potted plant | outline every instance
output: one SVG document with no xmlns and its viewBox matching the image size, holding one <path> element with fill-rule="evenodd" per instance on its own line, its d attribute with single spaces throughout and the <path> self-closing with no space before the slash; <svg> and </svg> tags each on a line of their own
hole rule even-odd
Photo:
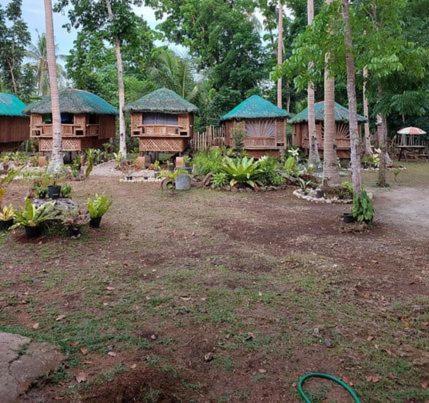
<svg viewBox="0 0 429 403">
<path fill-rule="evenodd" d="M 49 198 L 54 200 L 60 198 L 61 194 L 61 187 L 59 184 L 58 186 L 55 178 L 52 183 L 53 184 L 48 185 L 47 190 L 48 188 L 48 196 Z"/>
<path fill-rule="evenodd" d="M 88 199 L 87 203 L 87 207 L 90 218 L 90 228 L 99 228 L 100 226 L 101 220 L 104 215 L 109 209 L 112 203 L 112 202 L 107 196 L 95 194 L 95 196 Z"/>
<path fill-rule="evenodd" d="M 42 223 L 60 218 L 60 212 L 55 209 L 55 204 L 52 202 L 45 203 L 38 207 L 27 197 L 23 209 L 15 213 L 15 224 L 10 228 L 14 229 L 18 227 L 24 227 L 26 234 L 28 238 L 34 238 L 40 236 L 42 231 Z"/>
<path fill-rule="evenodd" d="M 8 205 L 10 206 L 4 206 L 0 211 L 0 231 L 4 231 L 7 230 L 13 225 L 15 212 L 12 205 Z"/>
<path fill-rule="evenodd" d="M 86 224 L 87 224 L 88 220 L 87 214 L 86 214 L 79 210 L 75 210 L 67 214 L 63 219 L 63 223 L 67 228 L 70 236 L 76 238 L 80 237 L 81 233 L 81 227 Z"/>
</svg>

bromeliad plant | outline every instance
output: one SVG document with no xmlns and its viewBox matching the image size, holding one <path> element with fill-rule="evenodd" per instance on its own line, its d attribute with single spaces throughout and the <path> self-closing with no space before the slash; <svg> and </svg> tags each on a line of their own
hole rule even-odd
<svg viewBox="0 0 429 403">
<path fill-rule="evenodd" d="M 104 195 L 95 194 L 95 196 L 88 198 L 87 203 L 87 208 L 90 218 L 90 226 L 93 228 L 100 228 L 101 219 L 110 208 L 112 204 L 111 199 Z"/>
<path fill-rule="evenodd" d="M 20 210 L 16 212 L 14 217 L 15 223 L 11 228 L 14 229 L 20 227 L 24 227 L 27 235 L 27 237 L 38 237 L 41 233 L 41 225 L 47 222 L 61 219 L 61 212 L 55 209 L 55 202 L 48 202 L 38 207 L 28 198 L 26 198 L 24 207 Z"/>
<path fill-rule="evenodd" d="M 259 163 L 252 158 L 245 157 L 233 159 L 229 157 L 225 157 L 223 161 L 221 166 L 221 170 L 227 174 L 230 182 L 230 186 L 233 187 L 237 185 L 242 186 L 249 186 L 253 188 L 257 185 L 257 181 L 259 173 Z"/>
<path fill-rule="evenodd" d="M 8 205 L 10 206 L 4 206 L 0 211 L 0 231 L 6 230 L 10 228 L 13 224 L 15 214 L 14 209 L 12 205 Z"/>
<path fill-rule="evenodd" d="M 360 194 L 361 195 L 355 194 L 353 200 L 352 215 L 354 219 L 358 222 L 372 223 L 374 218 L 375 212 L 372 201 L 365 190 L 362 190 Z"/>
</svg>

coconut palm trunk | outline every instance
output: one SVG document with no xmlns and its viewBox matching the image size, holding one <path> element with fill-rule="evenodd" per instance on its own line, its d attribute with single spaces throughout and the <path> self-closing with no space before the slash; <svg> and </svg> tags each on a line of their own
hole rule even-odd
<svg viewBox="0 0 429 403">
<path fill-rule="evenodd" d="M 313 82 L 309 82 L 307 90 L 308 102 L 307 108 L 308 110 L 308 125 L 309 147 L 309 158 L 308 163 L 316 167 L 320 165 L 320 158 L 318 150 L 318 145 L 316 127 L 314 104 L 315 104 L 315 94 Z M 312 25 L 314 17 L 314 0 L 307 0 L 307 15 L 308 25 Z M 314 64 L 310 63 L 309 68 L 311 70 Z"/>
<path fill-rule="evenodd" d="M 47 61 L 49 73 L 49 77 L 51 100 L 52 124 L 52 152 L 50 162 L 48 167 L 48 171 L 55 174 L 60 172 L 63 166 L 61 120 L 58 85 L 57 78 L 57 67 L 55 51 L 52 2 L 51 0 L 44 0 L 45 12 L 46 38 L 46 43 Z"/>
<path fill-rule="evenodd" d="M 371 144 L 371 137 L 369 121 L 369 104 L 367 96 L 367 89 L 368 71 L 367 67 L 364 67 L 363 72 L 363 104 L 364 116 L 366 119 L 364 126 L 365 155 L 373 155 Z"/>
<path fill-rule="evenodd" d="M 388 186 L 386 177 L 387 171 L 388 158 L 387 151 L 387 123 L 386 116 L 378 113 L 377 118 L 377 132 L 378 140 L 380 151 L 380 159 L 378 175 L 378 186 L 382 187 L 386 187 Z"/>
<path fill-rule="evenodd" d="M 344 24 L 344 35 L 346 59 L 347 81 L 347 87 L 349 114 L 349 128 L 350 138 L 351 158 L 352 180 L 354 193 L 360 195 L 362 186 L 361 168 L 360 141 L 357 116 L 357 110 L 356 87 L 355 79 L 356 77 L 352 35 L 350 19 L 349 0 L 343 0 L 342 5 L 342 12 Z"/>
<path fill-rule="evenodd" d="M 115 38 L 115 51 L 117 71 L 118 81 L 119 112 L 119 150 L 122 158 L 124 159 L 127 157 L 126 134 L 126 129 L 124 112 L 125 102 L 124 74 L 123 61 L 122 59 L 121 46 L 119 38 Z M 112 9 L 110 0 L 105 0 L 107 8 L 109 18 L 112 22 L 114 19 L 114 15 Z"/>
<path fill-rule="evenodd" d="M 324 152 L 323 175 L 323 185 L 329 187 L 334 186 L 338 186 L 340 182 L 335 141 L 336 131 L 335 108 L 335 80 L 330 71 L 329 72 L 330 56 L 328 52 L 325 56 L 324 88 Z M 326 0 L 326 4 L 331 4 L 334 0 Z"/>
<path fill-rule="evenodd" d="M 283 9 L 282 0 L 278 0 L 278 33 L 277 60 L 277 64 L 280 68 L 283 62 Z M 277 82 L 277 106 L 282 109 L 282 100 L 283 96 L 282 91 L 282 78 L 280 77 Z"/>
</svg>

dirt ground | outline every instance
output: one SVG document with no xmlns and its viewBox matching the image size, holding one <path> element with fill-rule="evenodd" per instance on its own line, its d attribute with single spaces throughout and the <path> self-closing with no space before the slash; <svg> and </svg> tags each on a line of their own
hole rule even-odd
<svg viewBox="0 0 429 403">
<path fill-rule="evenodd" d="M 110 194 L 115 202 L 98 230 L 86 230 L 82 238 L 74 241 L 54 231 L 36 241 L 27 242 L 20 231 L 0 237 L 0 331 L 17 333 L 57 345 L 67 357 L 65 368 L 37 384 L 25 399 L 29 401 L 164 401 L 248 401 L 297 402 L 296 383 L 299 376 L 309 371 L 323 371 L 342 377 L 352 384 L 365 401 L 383 402 L 388 401 L 421 402 L 429 399 L 429 287 L 428 194 L 429 164 L 409 164 L 390 191 L 375 190 L 377 219 L 373 228 L 360 234 L 344 230 L 338 217 L 350 207 L 338 205 L 315 205 L 295 198 L 290 190 L 261 193 L 235 193 L 196 189 L 186 193 L 162 193 L 157 184 L 119 183 L 117 178 L 93 178 L 83 182 L 72 182 L 74 199 L 83 205 L 87 197 L 95 192 Z M 307 386 L 313 401 L 348 401 L 342 391 L 325 382 L 312 382 Z M 21 182 L 12 185 L 6 199 L 17 205 L 21 203 L 29 184 Z M 374 174 L 366 174 L 366 182 L 370 188 L 375 182 Z"/>
</svg>

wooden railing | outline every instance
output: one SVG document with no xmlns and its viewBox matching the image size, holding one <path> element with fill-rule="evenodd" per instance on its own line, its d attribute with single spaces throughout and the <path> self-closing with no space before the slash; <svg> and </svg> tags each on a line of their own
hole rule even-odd
<svg viewBox="0 0 429 403">
<path fill-rule="evenodd" d="M 244 140 L 244 148 L 247 149 L 263 149 L 270 148 L 268 149 L 276 148 L 276 139 L 273 137 L 268 137 L 264 136 L 264 137 L 253 136 L 251 137 L 245 137 Z"/>
<path fill-rule="evenodd" d="M 206 131 L 196 133 L 191 141 L 191 145 L 194 151 L 202 151 L 207 150 L 211 147 L 217 146 L 221 146 L 225 145 L 225 133 L 223 128 L 210 126 L 206 128 Z"/>
<path fill-rule="evenodd" d="M 100 129 L 100 124 L 89 124 L 85 127 L 80 125 L 70 124 L 61 124 L 62 132 L 63 137 L 82 137 L 95 136 L 99 135 Z M 35 130 L 41 131 L 39 136 L 31 135 L 34 137 L 52 137 L 52 124 L 40 124 L 32 126 L 32 131 Z M 81 135 L 76 134 L 77 131 L 82 131 Z"/>
<path fill-rule="evenodd" d="M 176 136 L 185 137 L 189 136 L 189 131 L 186 127 L 182 127 L 177 125 L 168 125 L 146 124 L 136 126 L 139 134 L 132 134 L 135 136 L 145 136 L 158 137 L 172 136 L 172 137 Z M 186 136 L 180 134 L 182 133 L 186 133 Z"/>
</svg>

